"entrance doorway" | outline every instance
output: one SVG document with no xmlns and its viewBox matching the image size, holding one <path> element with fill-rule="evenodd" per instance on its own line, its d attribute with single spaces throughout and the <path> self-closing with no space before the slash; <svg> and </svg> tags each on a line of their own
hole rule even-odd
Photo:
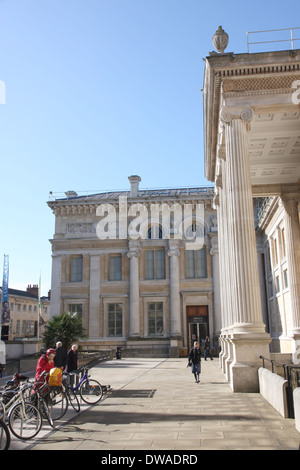
<svg viewBox="0 0 300 470">
<path fill-rule="evenodd" d="M 195 341 L 198 341 L 202 352 L 203 352 L 203 345 L 205 337 L 209 335 L 208 320 L 208 306 L 187 306 L 187 323 L 188 345 L 188 351 L 192 348 Z"/>
</svg>

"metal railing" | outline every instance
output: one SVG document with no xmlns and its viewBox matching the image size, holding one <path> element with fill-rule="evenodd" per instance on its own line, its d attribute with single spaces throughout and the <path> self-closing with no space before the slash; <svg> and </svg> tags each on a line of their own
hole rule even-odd
<svg viewBox="0 0 300 470">
<path fill-rule="evenodd" d="M 259 356 L 263 363 L 263 368 L 267 368 L 265 362 L 266 361 L 271 364 L 271 369 L 272 373 L 276 373 L 284 378 L 288 382 L 286 390 L 288 413 L 289 418 L 294 418 L 294 410 L 293 391 L 295 388 L 300 387 L 300 366 L 297 366 L 288 364 L 284 364 L 279 362 L 272 359 L 266 358 L 263 356 Z M 275 371 L 275 368 L 282 368 L 282 374 L 278 374 L 278 370 Z"/>
<path fill-rule="evenodd" d="M 300 30 L 300 27 L 297 27 L 293 28 L 276 29 L 272 30 L 256 31 L 247 32 L 247 45 L 248 53 L 250 53 L 250 45 L 264 44 L 273 43 L 290 42 L 291 44 L 291 48 L 293 51 L 294 47 L 294 42 L 300 40 L 300 37 L 295 37 L 295 32 L 296 30 Z M 291 36 L 287 39 L 279 39 L 264 41 L 260 41 L 250 42 L 249 39 L 249 35 L 252 34 L 272 33 L 277 32 L 281 31 L 289 31 Z"/>
</svg>

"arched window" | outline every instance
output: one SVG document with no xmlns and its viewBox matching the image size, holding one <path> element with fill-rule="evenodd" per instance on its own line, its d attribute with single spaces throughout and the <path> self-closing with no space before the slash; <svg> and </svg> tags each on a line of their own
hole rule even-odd
<svg viewBox="0 0 300 470">
<path fill-rule="evenodd" d="M 162 239 L 162 230 L 160 226 L 153 226 L 149 228 L 147 232 L 147 239 Z"/>
</svg>

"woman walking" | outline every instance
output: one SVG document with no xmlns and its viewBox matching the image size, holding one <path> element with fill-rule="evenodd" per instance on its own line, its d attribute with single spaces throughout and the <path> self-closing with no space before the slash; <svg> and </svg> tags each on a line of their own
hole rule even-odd
<svg viewBox="0 0 300 470">
<path fill-rule="evenodd" d="M 189 354 L 188 360 L 191 365 L 191 370 L 194 375 L 195 379 L 195 382 L 198 383 L 200 382 L 200 378 L 199 378 L 201 370 L 201 354 L 198 342 L 194 342 L 194 346 L 191 350 Z"/>
</svg>

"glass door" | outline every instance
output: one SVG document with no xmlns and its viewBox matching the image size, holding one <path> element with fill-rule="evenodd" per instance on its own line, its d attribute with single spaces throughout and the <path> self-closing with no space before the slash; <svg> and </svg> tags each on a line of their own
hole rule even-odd
<svg viewBox="0 0 300 470">
<path fill-rule="evenodd" d="M 189 323 L 189 350 L 192 348 L 195 341 L 198 341 L 200 346 L 201 351 L 203 352 L 203 344 L 208 331 L 207 324 L 204 317 L 198 317 L 197 319 L 193 318 Z"/>
</svg>

